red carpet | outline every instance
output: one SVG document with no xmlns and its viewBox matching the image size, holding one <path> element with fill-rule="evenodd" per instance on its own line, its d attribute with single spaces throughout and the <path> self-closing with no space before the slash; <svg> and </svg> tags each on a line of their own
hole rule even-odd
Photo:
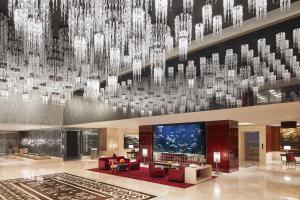
<svg viewBox="0 0 300 200">
<path fill-rule="evenodd" d="M 168 177 L 166 176 L 162 178 L 154 178 L 150 177 L 148 168 L 140 167 L 140 170 L 128 170 L 120 172 L 112 172 L 109 170 L 100 170 L 97 168 L 91 169 L 87 169 L 94 172 L 96 172 L 103 173 L 118 176 L 125 177 L 133 179 L 139 180 L 156 183 L 165 185 L 170 186 L 181 188 L 187 188 L 193 186 L 193 184 L 180 183 L 174 182 L 170 182 L 168 181 Z"/>
</svg>

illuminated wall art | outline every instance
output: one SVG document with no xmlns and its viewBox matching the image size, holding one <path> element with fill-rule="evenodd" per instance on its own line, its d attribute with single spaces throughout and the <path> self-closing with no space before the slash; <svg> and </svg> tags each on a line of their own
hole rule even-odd
<svg viewBox="0 0 300 200">
<path fill-rule="evenodd" d="M 139 148 L 139 137 L 138 135 L 130 134 L 125 133 L 124 136 L 124 149 L 129 149 L 129 145 L 133 145 L 135 149 L 136 148 Z"/>
<path fill-rule="evenodd" d="M 281 144 L 281 148 L 282 150 L 284 146 L 291 146 L 292 151 L 293 150 L 298 149 L 296 150 L 300 149 L 300 127 L 296 127 L 298 128 L 281 128 L 280 130 Z"/>
</svg>

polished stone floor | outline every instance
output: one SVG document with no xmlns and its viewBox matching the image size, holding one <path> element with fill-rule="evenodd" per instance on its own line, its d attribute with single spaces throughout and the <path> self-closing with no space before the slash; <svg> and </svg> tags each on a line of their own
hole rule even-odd
<svg viewBox="0 0 300 200">
<path fill-rule="evenodd" d="M 222 174 L 217 178 L 186 189 L 181 189 L 163 185 L 114 176 L 106 174 L 97 173 L 85 170 L 97 166 L 97 161 L 71 161 L 65 162 L 61 161 L 53 162 L 41 162 L 29 163 L 6 158 L 0 158 L 0 180 L 20 178 L 30 178 L 36 176 L 58 173 L 68 173 L 102 182 L 153 195 L 158 196 L 156 199 L 161 200 L 187 200 L 200 199 L 211 200 L 215 199 L 230 200 L 234 199 L 241 200 L 257 200 L 261 199 L 276 200 L 300 200 L 300 166 L 296 169 L 287 169 L 279 163 L 275 163 L 267 166 L 253 166 L 245 168 L 241 167 L 239 171 L 229 174 Z"/>
</svg>

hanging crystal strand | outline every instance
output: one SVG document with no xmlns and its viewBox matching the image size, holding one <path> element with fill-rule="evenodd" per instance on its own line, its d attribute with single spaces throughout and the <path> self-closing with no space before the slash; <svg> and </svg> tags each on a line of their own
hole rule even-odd
<svg viewBox="0 0 300 200">
<path fill-rule="evenodd" d="M 243 24 L 243 6 L 239 5 L 238 5 L 234 7 L 233 7 L 232 11 L 233 25 L 234 28 L 238 28 L 242 26 Z"/>
<path fill-rule="evenodd" d="M 266 39 L 264 38 L 262 38 L 258 40 L 257 44 L 258 52 L 258 56 L 262 59 L 264 57 L 266 44 Z"/>
<path fill-rule="evenodd" d="M 250 13 L 254 13 L 256 8 L 256 4 L 257 0 L 248 0 L 248 12 Z"/>
<path fill-rule="evenodd" d="M 23 35 L 25 31 L 26 26 L 27 28 L 28 18 L 28 13 L 26 9 L 15 9 L 14 12 L 14 20 L 13 18 L 16 34 L 19 37 L 23 36 Z"/>
<path fill-rule="evenodd" d="M 279 0 L 280 2 L 280 10 L 283 12 L 285 12 L 289 10 L 291 5 L 291 0 Z"/>
<path fill-rule="evenodd" d="M 193 14 L 194 0 L 183 0 L 183 11 L 184 13 L 188 13 L 192 15 Z"/>
<path fill-rule="evenodd" d="M 258 20 L 263 19 L 265 19 L 267 16 L 267 0 L 256 0 L 255 7 L 256 5 L 255 11 L 256 9 L 256 17 Z"/>
<path fill-rule="evenodd" d="M 206 57 L 200 57 L 200 78 L 203 78 L 203 75 L 206 67 L 207 61 L 206 62 Z"/>
<path fill-rule="evenodd" d="M 191 60 L 189 61 L 188 62 L 188 66 L 186 68 L 186 76 L 188 87 L 188 88 L 192 89 L 190 88 L 194 88 L 196 79 L 196 68 L 194 64 L 194 62 L 195 61 Z"/>
<path fill-rule="evenodd" d="M 221 15 L 217 15 L 213 17 L 213 35 L 216 36 L 221 36 L 222 34 L 222 24 L 223 26 L 222 21 L 222 17 Z"/>
<path fill-rule="evenodd" d="M 293 40 L 294 48 L 297 48 L 299 53 L 300 51 L 300 28 L 296 28 L 298 29 L 294 29 L 293 32 Z"/>
<path fill-rule="evenodd" d="M 140 59 L 136 58 L 137 59 L 133 59 L 133 64 L 132 62 L 133 70 L 133 79 L 139 81 L 141 81 L 141 77 L 142 65 L 142 61 Z"/>
<path fill-rule="evenodd" d="M 183 13 L 175 17 L 175 36 L 176 34 L 175 40 L 179 45 L 179 53 L 180 59 L 181 61 L 185 61 L 187 59 L 188 45 L 188 44 L 191 40 L 192 36 L 192 16 L 189 14 Z"/>
<path fill-rule="evenodd" d="M 110 96 L 115 96 L 117 91 L 118 83 L 118 77 L 116 76 L 108 76 L 107 79 L 107 90 Z"/>
<path fill-rule="evenodd" d="M 96 33 L 94 36 L 94 42 L 95 54 L 98 55 L 103 55 L 104 45 L 104 35 L 101 33 Z"/>
<path fill-rule="evenodd" d="M 231 22 L 233 16 L 234 0 L 223 0 L 223 8 L 224 18 L 225 22 Z"/>
<path fill-rule="evenodd" d="M 203 41 L 204 37 L 204 28 L 203 23 L 199 23 L 195 25 L 195 39 L 198 41 Z"/>
<path fill-rule="evenodd" d="M 249 49 L 249 45 L 248 44 L 244 44 L 242 45 L 241 46 L 241 62 L 242 64 L 247 63 L 248 53 Z"/>
<path fill-rule="evenodd" d="M 173 52 L 174 46 L 174 39 L 171 35 L 167 35 L 166 38 L 166 43 L 165 41 L 166 45 L 166 50 L 167 54 L 171 54 Z"/>
<path fill-rule="evenodd" d="M 219 70 L 220 66 L 220 64 L 219 53 L 213 53 L 212 56 L 212 70 Z"/>
<path fill-rule="evenodd" d="M 3 63 L 7 63 L 7 59 L 8 41 L 8 19 L 4 14 L 0 13 L 0 66 L 3 65 L 5 64 Z"/>
<path fill-rule="evenodd" d="M 286 39 L 286 35 L 285 32 L 279 32 L 281 33 L 277 33 L 276 36 L 276 47 L 277 53 L 281 52 L 282 46 L 283 46 Z"/>
<path fill-rule="evenodd" d="M 212 29 L 212 24 L 213 26 L 212 19 L 212 6 L 209 4 L 207 4 L 203 6 L 202 9 L 202 18 L 204 29 L 209 31 L 210 30 Z"/>
<path fill-rule="evenodd" d="M 159 22 L 165 24 L 167 24 L 168 9 L 169 7 L 171 10 L 172 5 L 172 0 L 154 0 L 155 2 L 155 12 L 156 20 L 157 24 Z"/>
</svg>

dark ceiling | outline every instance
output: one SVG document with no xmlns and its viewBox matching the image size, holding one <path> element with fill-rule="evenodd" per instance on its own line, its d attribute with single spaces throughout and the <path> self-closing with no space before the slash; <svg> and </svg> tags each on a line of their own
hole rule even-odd
<svg viewBox="0 0 300 200">
<path fill-rule="evenodd" d="M 174 22 L 175 16 L 183 12 L 183 6 L 182 8 L 183 0 L 173 0 L 172 8 L 168 18 L 168 23 L 171 27 L 173 32 L 172 34 L 174 35 Z M 194 24 L 202 22 L 202 16 L 201 12 L 202 8 L 206 1 L 204 0 L 194 0 L 193 19 L 193 26 Z M 54 34 L 56 35 L 58 29 L 67 26 L 61 21 L 60 16 L 60 10 L 56 10 L 58 11 L 54 11 L 53 15 L 52 26 L 54 30 Z M 248 0 L 235 0 L 235 5 L 243 5 L 244 11 L 244 20 L 246 20 L 250 18 L 255 17 L 255 14 L 249 14 L 248 10 L 247 1 Z M 213 4 L 213 15 L 219 15 L 219 14 L 223 15 L 223 1 L 221 0 L 217 0 L 215 4 Z M 0 12 L 5 13 L 3 14 L 8 15 L 8 10 L 7 6 L 8 4 L 8 0 L 0 0 Z M 274 10 L 275 9 L 279 7 L 279 4 L 275 4 L 271 3 L 275 0 L 268 0 L 268 11 Z M 230 26 L 232 24 L 226 23 L 224 23 L 223 28 Z M 154 10 L 150 11 L 152 12 L 151 16 L 154 16 L 154 11 Z M 292 0 L 292 2 L 299 1 L 297 0 Z M 154 17 L 152 21 L 154 22 Z"/>
</svg>

